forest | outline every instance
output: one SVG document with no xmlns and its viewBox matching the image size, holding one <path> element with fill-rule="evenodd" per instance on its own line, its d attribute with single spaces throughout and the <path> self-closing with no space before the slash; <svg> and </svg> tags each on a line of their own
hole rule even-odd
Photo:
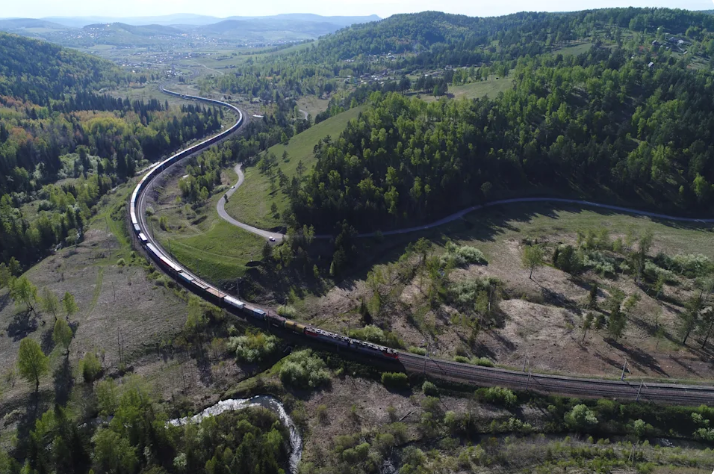
<svg viewBox="0 0 714 474">
<path fill-rule="evenodd" d="M 509 74 L 515 81 L 513 89 L 493 99 L 428 103 L 399 93 L 372 93 L 369 108 L 336 138 L 323 140 L 316 148 L 317 165 L 300 189 L 291 190 L 292 208 L 298 222 L 328 231 L 345 218 L 359 230 L 392 228 L 416 221 L 424 222 L 498 195 L 499 191 L 559 189 L 563 195 L 580 195 L 678 213 L 705 214 L 712 206 L 714 174 L 714 149 L 702 138 L 713 135 L 712 75 L 707 70 L 690 68 L 683 58 L 661 52 L 656 45 L 638 46 L 634 52 L 623 45 L 612 47 L 597 44 L 581 55 L 545 55 L 519 58 Z"/>
<path fill-rule="evenodd" d="M 131 81 L 132 74 L 121 71 L 111 63 L 96 57 L 84 54 L 49 43 L 0 32 L 0 57 L 4 58 L 0 64 L 0 96 L 10 96 L 42 106 L 49 106 L 52 100 L 61 100 L 66 93 L 95 90 L 125 82 Z"/>
<path fill-rule="evenodd" d="M 134 377 L 122 386 L 117 386 L 113 380 L 101 381 L 89 395 L 91 404 L 99 416 L 98 423 L 86 423 L 78 427 L 69 408 L 57 405 L 40 416 L 28 436 L 19 440 L 17 450 L 27 453 L 24 466 L 0 450 L 0 471 L 7 474 L 32 473 L 42 474 L 55 472 L 80 473 L 99 472 L 129 474 L 137 472 L 168 473 L 199 472 L 219 473 L 238 472 L 253 472 L 265 474 L 277 474 L 284 471 L 289 449 L 287 430 L 276 416 L 266 409 L 254 408 L 226 413 L 219 417 L 208 417 L 199 423 L 188 422 L 183 426 L 168 423 L 168 416 L 159 405 L 148 384 L 138 377 Z"/>
</svg>

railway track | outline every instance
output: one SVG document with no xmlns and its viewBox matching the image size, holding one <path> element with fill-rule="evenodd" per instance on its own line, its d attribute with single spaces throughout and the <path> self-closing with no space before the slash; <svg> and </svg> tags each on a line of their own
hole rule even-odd
<svg viewBox="0 0 714 474">
<path fill-rule="evenodd" d="M 511 370 L 476 366 L 415 355 L 410 353 L 398 352 L 398 361 L 405 371 L 415 374 L 421 374 L 456 382 L 474 384 L 480 386 L 500 386 L 518 390 L 528 390 L 544 394 L 554 394 L 593 398 L 609 398 L 686 405 L 714 404 L 714 387 L 710 386 L 634 382 L 527 373 Z M 141 181 L 136 189 L 132 198 L 132 222 L 136 222 L 135 230 L 143 235 L 165 257 L 169 255 L 154 238 L 148 225 L 145 212 L 147 191 L 151 190 L 154 183 Z M 232 108 L 238 113 L 238 120 L 231 128 L 192 147 L 192 152 L 181 152 L 156 166 L 161 168 L 160 172 L 149 171 L 154 178 L 179 161 L 202 151 L 206 148 L 225 139 L 242 125 L 243 113 L 233 105 L 196 97 L 191 99 L 203 100 Z M 394 367 L 395 360 L 381 360 L 376 357 L 373 359 Z M 180 95 L 175 93 L 162 88 L 162 92 L 174 95 Z M 178 280 L 176 273 L 166 272 Z M 180 266 L 180 262 L 172 262 Z"/>
</svg>

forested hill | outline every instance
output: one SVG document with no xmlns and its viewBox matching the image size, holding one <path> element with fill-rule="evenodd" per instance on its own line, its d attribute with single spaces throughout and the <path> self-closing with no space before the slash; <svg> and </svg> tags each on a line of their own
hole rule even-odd
<svg viewBox="0 0 714 474">
<path fill-rule="evenodd" d="M 63 94 L 95 90 L 118 81 L 124 75 L 108 61 L 49 43 L 0 32 L 0 95 L 13 97 L 44 106 L 50 104 L 50 99 L 59 100 L 63 98 Z"/>
<path fill-rule="evenodd" d="M 610 25 L 642 32 L 647 31 L 652 32 L 661 27 L 668 31 L 684 33 L 690 28 L 710 31 L 714 30 L 714 16 L 685 10 L 629 8 L 585 11 L 570 13 L 543 13 L 525 12 L 505 16 L 484 18 L 433 12 L 395 15 L 382 21 L 356 25 L 323 38 L 313 52 L 316 58 L 323 57 L 343 60 L 362 55 L 417 53 L 428 51 L 457 51 L 461 53 L 472 53 L 485 47 L 503 52 L 511 50 L 512 54 L 503 56 L 510 60 L 526 54 L 539 54 L 558 42 L 576 39 L 590 33 L 597 24 Z M 511 49 L 515 45 L 521 46 L 516 49 Z"/>
<path fill-rule="evenodd" d="M 364 33 L 365 43 L 344 44 L 362 50 L 403 33 L 403 45 L 415 39 L 410 32 L 435 40 L 430 50 L 393 63 L 423 78 L 425 72 L 452 86 L 493 82 L 492 74 L 513 78 L 513 88 L 499 95 L 470 101 L 447 100 L 429 103 L 411 95 L 407 76 L 403 76 L 398 85 L 369 97 L 370 106 L 337 137 L 322 141 L 314 148 L 317 161 L 313 174 L 289 190 L 296 221 L 327 232 L 345 220 L 360 230 L 393 228 L 435 219 L 485 199 L 525 192 L 553 193 L 628 204 L 678 214 L 711 215 L 714 205 L 714 148 L 709 137 L 714 136 L 714 17 L 700 13 L 658 9 L 614 9 L 570 14 L 535 14 L 517 28 L 499 33 L 494 26 L 485 45 L 476 47 L 458 27 L 437 39 L 435 31 L 447 31 L 435 18 L 450 19 L 450 26 L 482 20 L 434 13 L 407 15 L 339 33 L 344 38 L 356 38 Z M 463 64 L 447 62 L 451 58 L 479 56 L 480 60 Z M 326 40 L 319 47 L 344 47 Z M 414 92 L 426 92 L 417 79 Z M 428 18 L 436 24 L 430 31 Z"/>
</svg>

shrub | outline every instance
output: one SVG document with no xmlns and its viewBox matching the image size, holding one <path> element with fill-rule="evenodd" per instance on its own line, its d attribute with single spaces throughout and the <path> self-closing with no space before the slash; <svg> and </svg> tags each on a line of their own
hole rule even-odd
<svg viewBox="0 0 714 474">
<path fill-rule="evenodd" d="M 446 266 L 450 264 L 461 267 L 470 264 L 477 264 L 484 265 L 488 264 L 488 261 L 480 250 L 474 247 L 468 246 L 458 246 L 452 242 L 446 244 L 446 253 L 441 257 L 440 261 L 442 266 Z"/>
<path fill-rule="evenodd" d="M 117 260 L 117 266 L 122 267 L 123 267 L 127 264 L 126 263 L 124 258 L 121 258 Z"/>
<path fill-rule="evenodd" d="M 325 363 L 322 359 L 313 354 L 312 350 L 308 349 L 292 353 L 285 361 L 280 370 L 280 378 L 284 385 L 291 385 L 300 388 L 315 388 L 329 381 L 330 375 Z"/>
<path fill-rule="evenodd" d="M 571 245 L 560 245 L 556 250 L 553 258 L 555 267 L 569 274 L 577 274 L 582 270 L 583 264 L 583 256 Z"/>
<path fill-rule="evenodd" d="M 408 349 L 409 352 L 412 353 L 419 355 L 425 356 L 427 352 L 425 348 L 416 347 L 414 346 L 410 346 Z"/>
<path fill-rule="evenodd" d="M 494 367 L 494 363 L 489 359 L 486 357 L 479 357 L 481 358 L 474 359 L 474 363 L 479 366 L 492 367 Z"/>
<path fill-rule="evenodd" d="M 239 361 L 253 363 L 261 361 L 274 352 L 278 347 L 278 338 L 272 335 L 266 335 L 260 332 L 237 337 L 230 337 L 228 344 L 228 349 L 235 353 L 236 357 Z"/>
<path fill-rule="evenodd" d="M 392 347 L 403 347 L 402 341 L 393 333 L 389 331 L 385 331 L 374 325 L 368 325 L 362 328 L 349 331 L 349 336 L 354 338 L 368 341 Z"/>
<path fill-rule="evenodd" d="M 668 284 L 672 284 L 677 283 L 677 279 L 675 274 L 671 271 L 658 266 L 654 263 L 646 260 L 644 268 L 644 274 L 647 279 L 651 281 L 655 281 L 661 278 Z"/>
<path fill-rule="evenodd" d="M 583 258 L 583 265 L 588 268 L 592 269 L 603 276 L 614 276 L 617 262 L 598 251 L 591 251 L 586 253 Z"/>
<path fill-rule="evenodd" d="M 282 305 L 277 307 L 277 313 L 282 316 L 288 318 L 295 318 L 297 315 L 297 311 L 294 307 L 287 305 Z"/>
<path fill-rule="evenodd" d="M 429 381 L 425 381 L 422 386 L 423 393 L 428 396 L 433 396 L 435 397 L 439 395 L 439 391 L 435 384 Z"/>
<path fill-rule="evenodd" d="M 460 363 L 464 363 L 469 364 L 472 362 L 467 357 L 461 356 L 455 356 L 453 360 Z"/>
<path fill-rule="evenodd" d="M 565 415 L 564 420 L 569 427 L 578 431 L 586 431 L 597 426 L 598 420 L 594 412 L 590 410 L 585 404 L 578 404 L 570 412 Z"/>
<path fill-rule="evenodd" d="M 394 373 L 388 372 L 382 373 L 381 380 L 382 384 L 386 387 L 400 389 L 408 388 L 409 385 L 408 380 L 408 376 L 404 373 L 398 372 Z"/>
<path fill-rule="evenodd" d="M 101 363 L 93 352 L 88 352 L 85 356 L 80 362 L 80 372 L 82 375 L 85 382 L 90 383 L 97 379 L 100 375 L 102 371 Z"/>
<path fill-rule="evenodd" d="M 517 405 L 517 396 L 509 389 L 498 387 L 493 387 L 486 389 L 481 389 L 477 392 L 477 396 L 487 402 L 493 404 L 500 405 L 511 408 Z"/>
</svg>

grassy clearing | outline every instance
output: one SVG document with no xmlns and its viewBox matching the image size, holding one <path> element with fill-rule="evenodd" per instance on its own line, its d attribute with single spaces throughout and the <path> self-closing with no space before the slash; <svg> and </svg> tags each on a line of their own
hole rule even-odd
<svg viewBox="0 0 714 474">
<path fill-rule="evenodd" d="M 268 229 L 278 227 L 282 225 L 280 218 L 271 214 L 270 209 L 274 202 L 280 215 L 289 205 L 287 197 L 278 190 L 271 192 L 269 179 L 258 172 L 256 167 L 245 169 L 245 181 L 232 197 L 226 207 L 226 211 L 235 218 L 255 226 Z M 268 151 L 278 156 L 278 164 L 289 179 L 295 176 L 298 164 L 301 160 L 306 170 L 310 170 L 314 164 L 313 148 L 318 141 L 326 136 L 337 137 L 345 127 L 349 120 L 358 116 L 364 107 L 357 107 L 329 119 L 314 126 L 300 134 L 292 138 L 287 146 L 280 144 L 271 147 Z M 284 152 L 288 152 L 289 160 L 285 161 L 281 158 Z"/>
<path fill-rule="evenodd" d="M 500 93 L 511 89 L 513 85 L 513 79 L 509 78 L 497 78 L 493 76 L 486 81 L 480 82 L 475 82 L 458 86 L 449 86 L 448 94 L 455 99 L 474 99 L 486 97 L 494 98 Z M 431 95 L 422 95 L 422 99 L 428 102 L 432 102 L 438 99 Z"/>
<path fill-rule="evenodd" d="M 170 233 L 157 233 L 160 242 L 168 251 L 169 247 L 172 254 L 177 260 L 202 277 L 214 281 L 222 281 L 240 278 L 245 272 L 247 263 L 260 258 L 260 253 L 264 243 L 263 239 L 233 226 L 221 220 L 213 223 L 206 231 L 196 235 L 178 237 Z"/>
<path fill-rule="evenodd" d="M 329 100 L 325 99 L 321 99 L 313 95 L 309 96 L 304 96 L 297 100 L 297 103 L 300 109 L 307 112 L 312 115 L 313 120 L 317 114 L 326 110 L 329 104 Z"/>
<path fill-rule="evenodd" d="M 175 204 L 175 199 L 178 194 L 178 178 L 182 173 L 170 178 L 155 207 L 157 211 L 152 218 L 154 234 L 164 248 L 170 251 L 176 259 L 200 276 L 214 282 L 233 280 L 242 276 L 245 272 L 247 263 L 260 258 L 264 240 L 256 236 L 231 225 L 220 219 L 215 209 L 218 201 L 223 195 L 225 191 L 217 191 L 206 204 L 195 210 L 188 206 Z M 223 171 L 223 183 L 236 183 L 237 176 L 232 169 Z M 171 224 L 165 232 L 159 227 L 158 218 L 165 215 Z"/>
<path fill-rule="evenodd" d="M 589 42 L 587 43 L 579 44 L 571 46 L 567 46 L 554 51 L 554 54 L 562 54 L 563 56 L 574 55 L 579 55 L 588 52 L 594 44 Z"/>
</svg>

